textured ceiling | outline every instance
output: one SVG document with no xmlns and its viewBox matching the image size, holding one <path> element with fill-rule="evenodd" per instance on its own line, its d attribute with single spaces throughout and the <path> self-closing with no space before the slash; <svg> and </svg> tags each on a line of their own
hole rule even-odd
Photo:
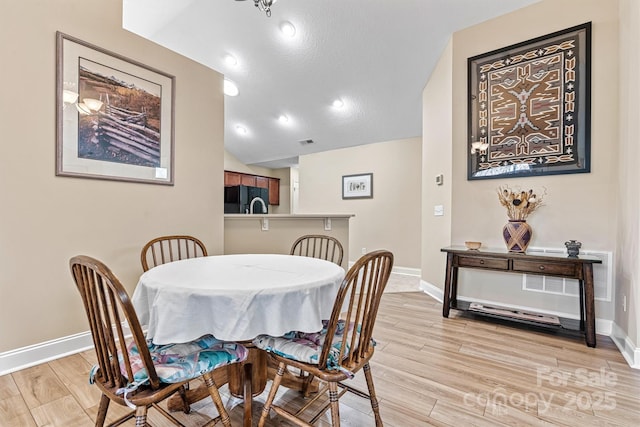
<svg viewBox="0 0 640 427">
<path fill-rule="evenodd" d="M 420 136 L 422 132 L 421 115 L 422 91 L 442 51 L 453 32 L 538 1 L 536 0 L 279 0 L 272 8 L 270 19 L 253 6 L 253 1 L 215 0 L 123 0 L 123 27 L 222 73 L 238 85 L 240 93 L 235 97 L 225 96 L 225 148 L 244 163 L 273 167 L 296 165 L 298 155 L 356 145 Z M 279 29 L 283 21 L 293 22 L 297 34 L 292 38 L 285 37 Z M 223 59 L 228 54 L 234 55 L 239 64 L 235 67 L 228 66 Z M 333 108 L 332 103 L 337 97 L 345 101 L 342 109 Z M 277 120 L 284 113 L 290 121 L 284 125 Z M 236 131 L 238 124 L 248 130 L 243 136 Z M 298 141 L 312 139 L 314 144 L 303 144 Z"/>
</svg>

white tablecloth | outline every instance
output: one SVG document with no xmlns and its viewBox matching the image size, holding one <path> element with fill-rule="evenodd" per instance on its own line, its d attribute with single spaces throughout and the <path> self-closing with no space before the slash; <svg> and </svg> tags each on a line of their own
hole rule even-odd
<svg viewBox="0 0 640 427">
<path fill-rule="evenodd" d="M 330 316 L 337 291 L 345 274 L 344 268 L 330 262 L 308 257 L 265 254 L 244 254 L 195 258 L 165 264 L 152 268 L 141 276 L 132 298 L 133 303 L 141 323 L 148 326 L 147 336 L 157 344 L 184 342 L 192 340 L 209 333 L 222 340 L 237 341 L 249 340 L 260 334 L 281 335 L 292 330 L 311 332 L 321 330 L 323 320 Z"/>
</svg>

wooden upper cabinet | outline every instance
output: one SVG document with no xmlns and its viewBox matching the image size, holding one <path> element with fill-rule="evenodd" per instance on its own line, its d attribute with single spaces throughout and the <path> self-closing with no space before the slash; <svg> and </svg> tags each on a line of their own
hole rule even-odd
<svg viewBox="0 0 640 427">
<path fill-rule="evenodd" d="M 256 187 L 256 176 L 252 175 L 242 174 L 241 177 L 241 185 L 250 186 Z"/>
<path fill-rule="evenodd" d="M 224 185 L 227 186 L 234 186 L 241 185 L 241 174 L 236 172 L 225 171 L 224 174 Z"/>
<path fill-rule="evenodd" d="M 268 178 L 269 200 L 269 204 L 272 205 L 279 205 L 280 180 L 276 178 Z"/>
<path fill-rule="evenodd" d="M 237 172 L 229 171 L 224 171 L 224 186 L 233 186 L 242 185 L 263 188 L 267 188 L 269 192 L 269 205 L 279 205 L 280 179 Z"/>
<path fill-rule="evenodd" d="M 256 187 L 263 188 L 268 188 L 269 186 L 269 179 L 271 178 L 260 176 L 256 176 Z"/>
</svg>

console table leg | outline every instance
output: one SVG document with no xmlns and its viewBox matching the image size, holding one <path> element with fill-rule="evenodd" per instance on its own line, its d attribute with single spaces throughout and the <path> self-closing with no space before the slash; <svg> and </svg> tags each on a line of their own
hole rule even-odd
<svg viewBox="0 0 640 427">
<path fill-rule="evenodd" d="M 596 347 L 595 314 L 594 292 L 593 271 L 592 264 L 583 264 L 584 290 L 585 320 L 586 321 L 585 328 L 585 332 L 586 344 L 590 347 Z"/>
<path fill-rule="evenodd" d="M 585 306 L 584 287 L 584 283 L 583 279 L 578 281 L 579 285 L 579 289 L 580 309 L 580 329 L 581 331 L 585 331 Z"/>
<path fill-rule="evenodd" d="M 451 293 L 452 270 L 453 266 L 453 253 L 447 253 L 447 260 L 446 267 L 444 288 L 443 303 L 443 317 L 447 318 L 449 316 Z"/>
</svg>

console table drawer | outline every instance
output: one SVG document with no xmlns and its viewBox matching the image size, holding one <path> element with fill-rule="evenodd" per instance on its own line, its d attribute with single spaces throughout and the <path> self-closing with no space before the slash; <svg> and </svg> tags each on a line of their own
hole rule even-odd
<svg viewBox="0 0 640 427">
<path fill-rule="evenodd" d="M 509 262 L 508 259 L 492 258 L 488 258 L 464 256 L 458 256 L 458 266 L 463 267 L 487 268 L 491 269 L 508 270 L 509 266 Z"/>
<path fill-rule="evenodd" d="M 516 271 L 526 273 L 545 274 L 555 276 L 559 276 L 576 277 L 576 265 L 548 262 L 542 262 L 518 260 L 513 259 L 513 270 Z"/>
</svg>

